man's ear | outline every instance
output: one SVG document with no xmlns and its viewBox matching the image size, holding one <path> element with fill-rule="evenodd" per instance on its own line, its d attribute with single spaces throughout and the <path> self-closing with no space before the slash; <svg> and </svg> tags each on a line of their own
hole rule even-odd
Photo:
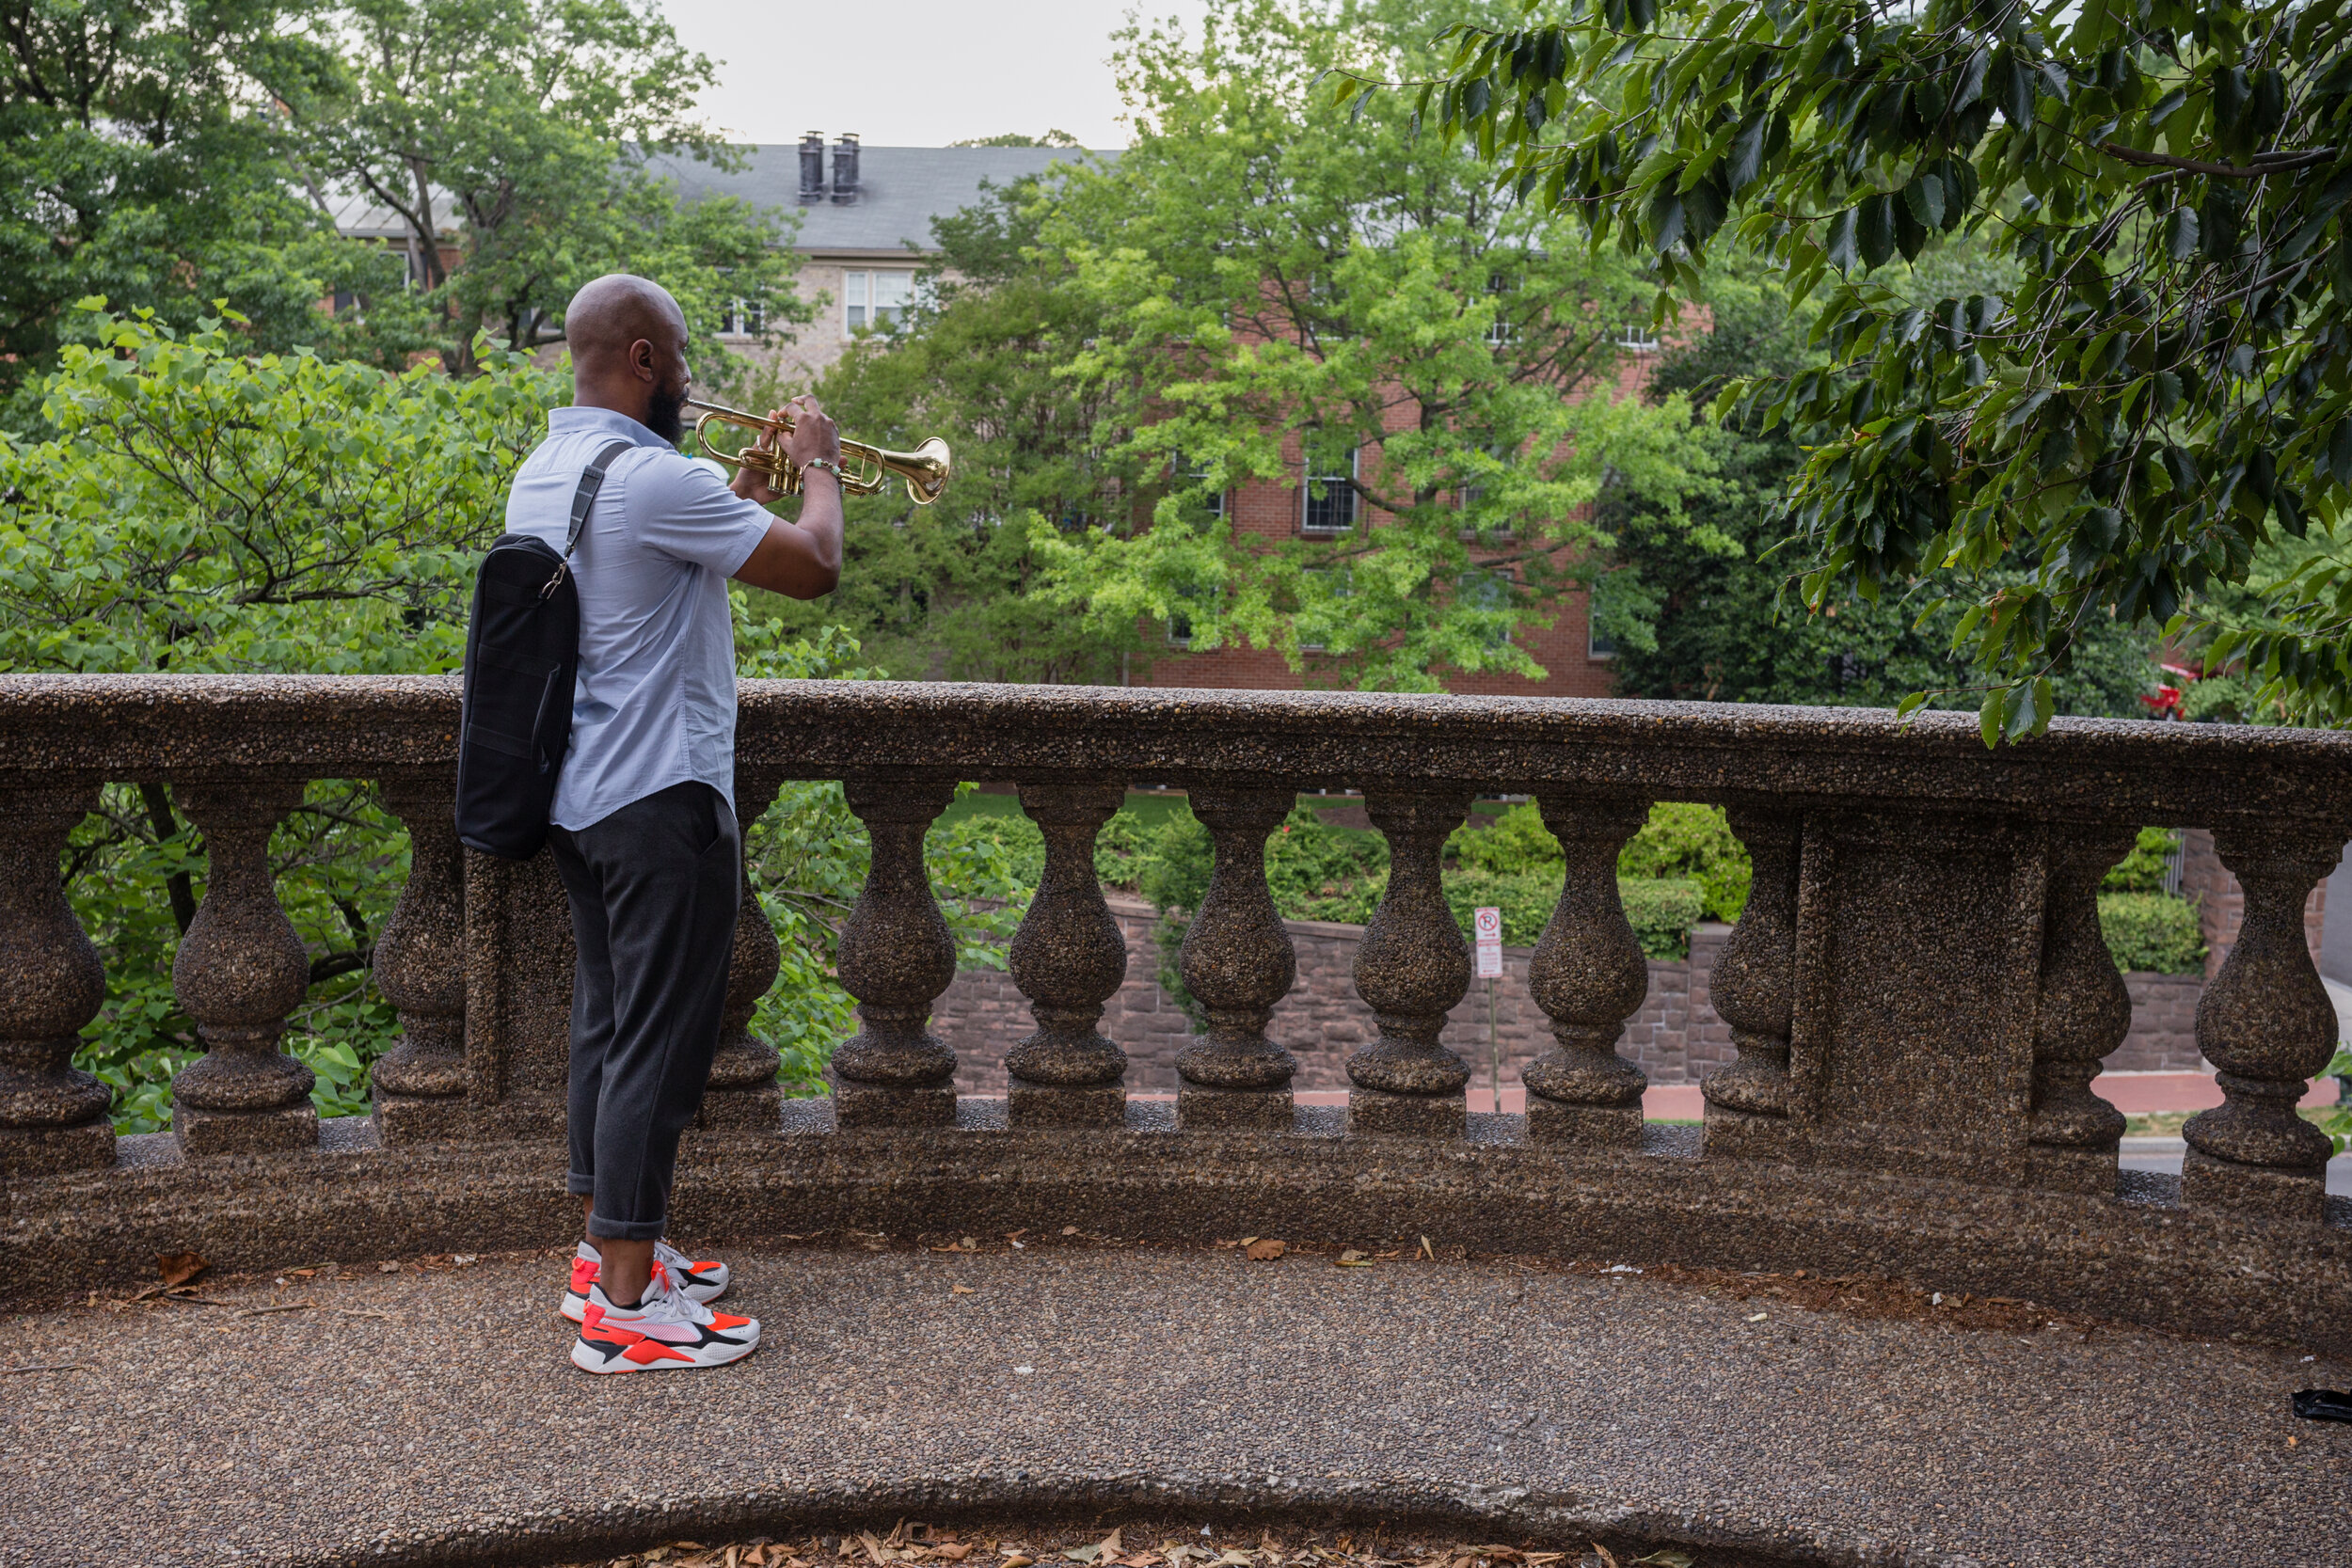
<svg viewBox="0 0 2352 1568">
<path fill-rule="evenodd" d="M 640 380 L 659 384 L 660 374 L 655 363 L 656 354 L 654 345 L 647 340 L 638 339 L 629 345 L 628 363 L 633 374 Z"/>
</svg>

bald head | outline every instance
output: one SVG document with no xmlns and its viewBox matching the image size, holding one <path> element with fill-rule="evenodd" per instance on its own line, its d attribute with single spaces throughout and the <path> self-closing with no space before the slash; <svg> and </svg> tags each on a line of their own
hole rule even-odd
<svg viewBox="0 0 2352 1568">
<path fill-rule="evenodd" d="M 618 274 L 601 277 L 578 291 L 565 314 L 565 335 L 574 363 L 576 404 L 623 412 L 673 441 L 682 434 L 681 413 L 690 381 L 685 356 L 688 333 L 682 311 L 672 295 L 659 285 L 633 275 Z"/>
</svg>

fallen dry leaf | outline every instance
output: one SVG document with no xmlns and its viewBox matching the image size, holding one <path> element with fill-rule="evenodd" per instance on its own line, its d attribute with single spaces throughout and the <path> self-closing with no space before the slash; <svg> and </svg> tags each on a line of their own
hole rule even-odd
<svg viewBox="0 0 2352 1568">
<path fill-rule="evenodd" d="M 1343 1251 L 1335 1260 L 1336 1267 L 1372 1267 L 1372 1260 L 1359 1250 L 1350 1248 Z"/>
<path fill-rule="evenodd" d="M 157 1258 L 158 1272 L 167 1289 L 181 1286 L 211 1267 L 208 1260 L 193 1251 L 162 1255 Z"/>
<path fill-rule="evenodd" d="M 934 1556 L 946 1560 L 961 1562 L 969 1555 L 973 1548 L 969 1543 L 950 1543 L 940 1544 L 934 1548 Z"/>
<path fill-rule="evenodd" d="M 1617 1561 L 1609 1550 L 1596 1542 L 1593 1545 L 1594 1551 L 1600 1560 L 1604 1568 L 1619 1568 Z"/>
<path fill-rule="evenodd" d="M 397 1274 L 400 1269 L 400 1265 L 397 1261 L 385 1260 L 378 1263 L 378 1272 L 385 1274 Z"/>
<path fill-rule="evenodd" d="M 1689 1554 L 1677 1549 L 1666 1548 L 1634 1560 L 1634 1565 L 1654 1565 L 1658 1568 L 1691 1568 L 1694 1559 Z"/>
<path fill-rule="evenodd" d="M 1017 1552 L 1009 1554 L 1003 1559 L 999 1568 L 1031 1568 L 1035 1561 L 1034 1558 Z"/>
<path fill-rule="evenodd" d="M 1274 1260 L 1282 1258 L 1286 1251 L 1286 1245 L 1281 1240 L 1268 1239 L 1251 1239 L 1245 1245 L 1245 1256 L 1249 1260 L 1256 1261 Z"/>
<path fill-rule="evenodd" d="M 1078 1227 L 1073 1225 L 1062 1227 L 1059 1233 L 1063 1236 L 1074 1236 L 1079 1234 Z"/>
<path fill-rule="evenodd" d="M 951 1294 L 960 1295 L 975 1293 L 972 1288 L 960 1284 L 951 1285 Z"/>
</svg>

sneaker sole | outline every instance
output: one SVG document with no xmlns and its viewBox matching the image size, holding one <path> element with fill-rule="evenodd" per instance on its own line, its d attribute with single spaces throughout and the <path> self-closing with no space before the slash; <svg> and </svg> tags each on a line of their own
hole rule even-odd
<svg viewBox="0 0 2352 1568">
<path fill-rule="evenodd" d="M 616 1355 L 608 1360 L 596 1355 L 584 1341 L 575 1338 L 571 1352 L 572 1364 L 582 1371 L 598 1375 L 676 1370 L 698 1370 L 733 1364 L 753 1355 L 759 1348 L 759 1340 L 741 1345 L 713 1344 L 687 1354 L 694 1358 L 686 1361 L 666 1356 L 644 1363 L 629 1360 L 626 1355 Z"/>
</svg>

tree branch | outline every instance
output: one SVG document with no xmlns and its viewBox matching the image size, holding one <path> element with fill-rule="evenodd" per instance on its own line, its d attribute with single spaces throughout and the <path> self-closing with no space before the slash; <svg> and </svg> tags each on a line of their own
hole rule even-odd
<svg viewBox="0 0 2352 1568">
<path fill-rule="evenodd" d="M 2293 153 L 2256 154 L 2258 162 L 2249 167 L 2174 156 L 2130 148 L 2109 141 L 2098 144 L 2098 150 L 2127 164 L 2230 179 L 2253 179 L 2335 160 L 2340 154 L 2340 149 L 2326 148 Z"/>
</svg>

